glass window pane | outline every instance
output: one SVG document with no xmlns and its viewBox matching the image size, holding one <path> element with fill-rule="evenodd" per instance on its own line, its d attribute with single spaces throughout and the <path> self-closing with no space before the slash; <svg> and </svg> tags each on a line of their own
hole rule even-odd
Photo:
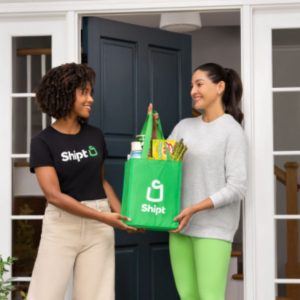
<svg viewBox="0 0 300 300">
<path fill-rule="evenodd" d="M 12 273 L 13 277 L 30 277 L 32 273 L 34 262 L 36 257 L 41 234 L 42 220 L 12 220 L 12 255 L 18 259 L 14 263 L 12 269 Z"/>
<path fill-rule="evenodd" d="M 50 69 L 51 67 L 51 36 L 36 36 L 32 37 L 14 37 L 12 43 L 13 41 L 13 92 L 16 93 L 34 92 L 35 88 L 38 84 L 42 76 L 42 73 Z"/>
<path fill-rule="evenodd" d="M 26 294 L 27 296 L 29 286 L 29 282 L 14 282 L 13 285 L 15 289 L 12 293 L 12 300 L 18 300 L 25 299 Z"/>
<path fill-rule="evenodd" d="M 300 29 L 277 29 L 272 31 L 273 61 L 273 87 L 300 87 Z"/>
<path fill-rule="evenodd" d="M 19 153 L 29 153 L 29 149 L 31 137 L 35 136 L 37 133 L 47 126 L 51 124 L 51 118 L 40 112 L 36 103 L 34 97 L 18 98 L 12 98 L 12 109 L 13 113 L 12 124 L 12 132 L 13 142 L 12 148 L 14 154 Z"/>
<path fill-rule="evenodd" d="M 12 213 L 14 215 L 43 215 L 44 213 L 46 202 L 45 198 L 38 184 L 35 174 L 30 173 L 29 168 L 28 159 L 14 159 L 12 169 L 13 170 L 12 175 L 13 186 Z"/>
<path fill-rule="evenodd" d="M 283 298 L 276 298 L 276 300 L 296 300 L 300 299 L 300 285 L 298 284 L 278 284 L 277 287 L 277 296 Z"/>
<path fill-rule="evenodd" d="M 274 170 L 275 176 L 275 184 L 276 214 L 284 215 L 287 214 L 300 214 L 300 156 L 276 156 L 274 160 L 275 160 Z"/>
<path fill-rule="evenodd" d="M 276 225 L 277 256 L 277 278 L 286 279 L 296 278 L 299 279 L 300 277 L 300 261 L 299 263 L 300 255 L 300 241 L 299 237 L 300 229 L 300 220 L 277 220 Z M 300 299 L 299 297 L 295 299 Z"/>
<path fill-rule="evenodd" d="M 300 149 L 300 92 L 286 92 L 282 93 L 273 93 L 273 119 L 274 141 L 274 151 L 299 151 Z"/>
</svg>

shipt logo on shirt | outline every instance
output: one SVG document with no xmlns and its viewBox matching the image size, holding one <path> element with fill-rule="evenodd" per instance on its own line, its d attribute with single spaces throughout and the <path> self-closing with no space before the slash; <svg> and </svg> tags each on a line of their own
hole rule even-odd
<svg viewBox="0 0 300 300">
<path fill-rule="evenodd" d="M 146 200 L 150 202 L 150 204 L 142 204 L 141 207 L 141 212 L 146 213 L 151 213 L 157 215 L 166 213 L 166 208 L 163 206 L 159 206 L 151 203 L 159 203 L 163 201 L 164 197 L 164 185 L 158 180 L 156 179 L 152 181 L 151 186 L 147 188 L 146 195 Z"/>
<path fill-rule="evenodd" d="M 98 154 L 97 149 L 93 146 L 89 146 L 87 150 L 82 149 L 81 151 L 65 151 L 61 153 L 62 160 L 63 162 L 74 161 L 80 162 L 82 159 L 90 157 L 96 157 Z"/>
</svg>

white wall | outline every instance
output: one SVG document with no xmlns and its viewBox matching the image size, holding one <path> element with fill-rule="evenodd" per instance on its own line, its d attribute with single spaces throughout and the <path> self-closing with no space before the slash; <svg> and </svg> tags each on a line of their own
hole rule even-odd
<svg viewBox="0 0 300 300">
<path fill-rule="evenodd" d="M 223 67 L 234 68 L 239 74 L 241 67 L 241 58 L 240 35 L 240 26 L 217 26 L 215 27 L 204 27 L 192 33 L 192 69 L 196 68 L 199 65 L 208 62 L 215 62 L 222 65 Z"/>
</svg>

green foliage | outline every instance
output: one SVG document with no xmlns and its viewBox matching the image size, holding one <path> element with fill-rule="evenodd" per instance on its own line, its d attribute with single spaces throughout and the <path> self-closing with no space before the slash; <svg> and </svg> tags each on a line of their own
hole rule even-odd
<svg viewBox="0 0 300 300">
<path fill-rule="evenodd" d="M 9 257 L 5 260 L 3 259 L 1 255 L 0 256 L 0 300 L 7 300 L 9 294 L 14 288 L 12 284 L 12 282 L 10 278 L 8 279 L 5 278 L 5 273 L 8 272 L 8 266 L 11 266 L 14 262 L 17 259 L 13 257 Z"/>
</svg>

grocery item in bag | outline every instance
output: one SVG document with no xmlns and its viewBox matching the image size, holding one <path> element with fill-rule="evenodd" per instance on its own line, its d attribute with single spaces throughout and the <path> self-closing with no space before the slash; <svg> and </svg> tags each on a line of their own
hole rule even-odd
<svg viewBox="0 0 300 300">
<path fill-rule="evenodd" d="M 166 160 L 167 156 L 166 151 L 168 151 L 170 155 L 171 153 L 172 155 L 173 151 L 176 141 L 174 140 L 167 140 L 157 139 L 153 139 L 152 142 L 152 156 L 154 159 L 161 160 Z"/>
</svg>

